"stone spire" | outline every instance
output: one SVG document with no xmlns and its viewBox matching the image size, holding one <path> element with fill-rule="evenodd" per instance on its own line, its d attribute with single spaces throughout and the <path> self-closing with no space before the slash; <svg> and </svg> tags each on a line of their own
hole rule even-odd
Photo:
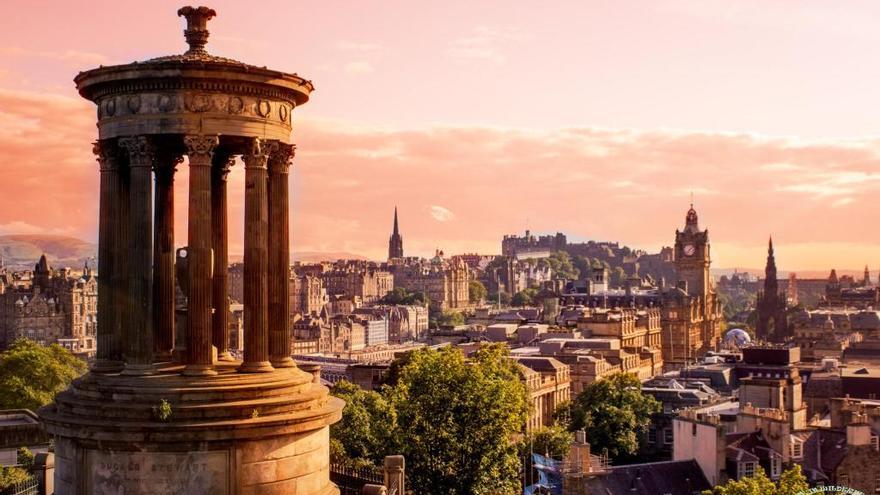
<svg viewBox="0 0 880 495">
<path fill-rule="evenodd" d="M 397 208 L 395 206 L 394 212 L 393 231 L 389 241 L 389 252 L 388 259 L 403 258 L 403 244 L 402 237 L 399 232 Z"/>
<path fill-rule="evenodd" d="M 863 282 L 864 286 L 869 286 L 871 283 L 871 281 L 869 269 L 867 264 L 864 269 L 864 273 Z"/>
<path fill-rule="evenodd" d="M 686 215 L 686 223 L 684 231 L 687 232 L 699 232 L 698 219 L 697 213 L 694 208 L 693 203 L 691 203 L 688 211 Z"/>
<path fill-rule="evenodd" d="M 775 261 L 774 250 L 771 235 L 768 245 L 768 254 L 765 269 L 764 291 L 765 297 L 774 297 L 778 292 L 777 269 Z"/>
</svg>

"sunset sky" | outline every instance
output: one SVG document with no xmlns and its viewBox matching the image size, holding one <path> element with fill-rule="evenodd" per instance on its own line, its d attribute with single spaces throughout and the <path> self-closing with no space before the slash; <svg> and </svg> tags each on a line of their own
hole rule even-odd
<svg viewBox="0 0 880 495">
<path fill-rule="evenodd" d="M 358 2 L 212 0 L 219 16 L 209 23 L 211 53 L 307 76 L 318 87 L 308 104 L 296 110 L 294 134 L 298 149 L 291 180 L 293 249 L 300 251 L 346 251 L 380 259 L 386 255 L 394 205 L 398 205 L 406 254 L 430 255 L 437 246 L 447 253 L 499 253 L 502 234 L 563 231 L 572 239 L 614 240 L 653 252 L 673 242 L 675 229 L 682 226 L 692 190 L 702 226 L 709 229 L 715 267 L 763 267 L 767 237 L 773 234 L 780 270 L 808 270 L 880 268 L 880 229 L 875 220 L 880 209 L 880 34 L 879 2 L 775 1 L 603 1 L 539 2 L 458 0 Z M 96 138 L 94 106 L 76 94 L 72 80 L 79 70 L 184 52 L 183 21 L 175 15 L 182 1 L 6 2 L 0 32 L 0 153 L 4 169 L 0 204 L 0 233 L 57 233 L 96 242 L 98 169 L 89 144 Z M 237 166 L 230 187 L 231 252 L 241 252 L 243 171 Z M 177 241 L 185 243 L 186 172 L 177 175 Z"/>
</svg>

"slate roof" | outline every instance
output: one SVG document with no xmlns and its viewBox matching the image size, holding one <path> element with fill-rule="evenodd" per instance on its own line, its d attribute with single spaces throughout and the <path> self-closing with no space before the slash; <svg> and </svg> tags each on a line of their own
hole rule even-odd
<svg viewBox="0 0 880 495">
<path fill-rule="evenodd" d="M 584 481 L 587 493 L 598 495 L 615 495 L 619 494 L 638 495 L 695 495 L 712 488 L 696 461 L 691 459 L 684 461 L 672 461 L 630 465 L 617 466 L 610 468 L 609 474 L 602 474 Z"/>
</svg>

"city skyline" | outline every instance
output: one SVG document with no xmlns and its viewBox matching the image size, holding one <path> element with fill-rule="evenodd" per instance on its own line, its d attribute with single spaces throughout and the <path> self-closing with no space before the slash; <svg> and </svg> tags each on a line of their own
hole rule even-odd
<svg viewBox="0 0 880 495">
<path fill-rule="evenodd" d="M 855 3 L 847 11 L 829 10 L 815 1 L 777 23 L 784 12 L 779 4 L 724 6 L 692 2 L 661 2 L 640 10 L 598 2 L 582 6 L 559 4 L 550 12 L 488 4 L 476 8 L 453 2 L 441 6 L 394 4 L 394 8 L 354 6 L 344 13 L 316 5 L 262 4 L 273 16 L 238 15 L 249 7 L 218 1 L 217 35 L 211 38 L 212 53 L 303 71 L 318 86 L 310 103 L 298 111 L 295 135 L 300 150 L 293 166 L 291 200 L 294 251 L 344 251 L 384 259 L 394 204 L 398 205 L 405 251 L 410 254 L 497 252 L 502 234 L 563 231 L 574 239 L 613 240 L 652 252 L 672 242 L 674 229 L 682 226 L 691 190 L 703 223 L 713 239 L 714 267 L 761 267 L 768 235 L 775 236 L 781 270 L 855 269 L 878 262 L 874 251 L 880 232 L 870 227 L 868 212 L 878 206 L 870 187 L 879 180 L 876 132 L 863 109 L 880 103 L 870 89 L 880 76 L 869 62 L 871 44 L 880 41 L 867 22 L 876 6 Z M 73 6 L 53 6 L 57 15 L 43 17 L 38 6 L 20 4 L 2 38 L 0 85 L 0 150 L 5 154 L 8 191 L 0 200 L 0 233 L 55 233 L 96 240 L 97 182 L 89 142 L 95 138 L 93 110 L 75 94 L 70 73 L 100 64 L 123 63 L 181 50 L 180 26 L 162 14 L 177 4 L 161 2 L 149 8 L 133 3 L 107 4 L 93 14 Z M 241 252 L 243 171 L 239 163 L 230 178 L 230 253 Z M 186 204 L 186 174 L 178 174 L 177 203 Z M 297 15 L 316 20 L 289 30 L 283 20 Z M 150 54 L 131 39 L 156 38 Z M 185 211 L 177 212 L 177 232 L 185 233 Z M 443 22 L 398 22 L 409 17 Z M 721 33 L 700 43 L 700 34 Z M 642 33 L 637 39 L 625 35 L 631 29 Z M 98 40 L 118 39 L 112 48 Z M 676 30 L 687 21 L 690 32 Z M 52 173 L 54 181 L 37 180 Z"/>
</svg>

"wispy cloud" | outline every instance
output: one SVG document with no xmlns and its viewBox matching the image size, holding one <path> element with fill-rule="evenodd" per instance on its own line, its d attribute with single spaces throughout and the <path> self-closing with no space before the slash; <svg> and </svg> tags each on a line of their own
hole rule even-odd
<svg viewBox="0 0 880 495">
<path fill-rule="evenodd" d="M 508 43 L 524 41 L 528 36 L 514 29 L 502 29 L 483 26 L 478 26 L 467 35 L 453 40 L 447 50 L 447 54 L 454 58 L 468 60 L 474 60 L 489 61 L 495 63 L 503 63 L 506 59 L 504 49 Z"/>
<path fill-rule="evenodd" d="M 344 68 L 345 72 L 352 74 L 360 74 L 371 73 L 375 71 L 374 67 L 368 62 L 364 61 L 353 61 L 346 64 Z"/>
<path fill-rule="evenodd" d="M 92 66 L 105 63 L 109 60 L 105 55 L 97 53 L 73 50 L 51 51 L 47 51 L 31 50 L 16 46 L 5 46 L 0 48 L 0 56 L 5 57 L 32 57 L 70 63 L 72 65 L 85 65 Z"/>
<path fill-rule="evenodd" d="M 452 211 L 444 207 L 437 205 L 430 205 L 429 208 L 429 212 L 432 217 L 439 222 L 447 222 L 453 220 L 455 216 Z"/>
</svg>

